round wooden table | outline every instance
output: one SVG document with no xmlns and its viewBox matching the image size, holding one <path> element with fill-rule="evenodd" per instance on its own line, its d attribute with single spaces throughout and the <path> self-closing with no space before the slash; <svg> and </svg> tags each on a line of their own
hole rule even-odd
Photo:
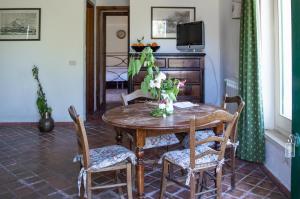
<svg viewBox="0 0 300 199">
<path fill-rule="evenodd" d="M 122 138 L 122 134 L 121 132 L 125 129 L 133 134 L 135 144 L 136 148 L 137 164 L 136 168 L 137 184 L 137 190 L 138 198 L 144 198 L 144 165 L 143 160 L 144 154 L 143 149 L 145 142 L 146 137 L 157 136 L 163 134 L 180 133 L 185 132 L 189 132 L 190 119 L 194 116 L 199 117 L 204 116 L 222 108 L 214 106 L 201 104 L 188 108 L 180 108 L 174 107 L 174 113 L 166 118 L 160 117 L 161 118 L 152 117 L 149 112 L 156 106 L 151 103 L 138 103 L 136 104 L 132 104 L 125 107 L 123 106 L 117 107 L 107 111 L 102 117 L 103 121 L 115 127 L 117 134 L 116 139 L 119 145 L 121 144 Z M 218 123 L 211 123 L 204 126 L 197 127 L 197 129 L 215 128 L 215 132 L 222 132 L 223 128 L 222 124 Z"/>
</svg>

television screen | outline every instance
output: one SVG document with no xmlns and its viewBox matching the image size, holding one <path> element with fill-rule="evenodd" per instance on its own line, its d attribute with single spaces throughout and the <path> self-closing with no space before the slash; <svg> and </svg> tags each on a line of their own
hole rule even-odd
<svg viewBox="0 0 300 199">
<path fill-rule="evenodd" d="M 204 23 L 201 21 L 197 22 L 195 22 L 182 24 L 178 24 L 177 27 L 177 46 L 180 50 L 180 48 L 184 50 L 184 46 L 186 46 L 186 48 L 197 49 L 203 49 L 204 47 Z"/>
</svg>

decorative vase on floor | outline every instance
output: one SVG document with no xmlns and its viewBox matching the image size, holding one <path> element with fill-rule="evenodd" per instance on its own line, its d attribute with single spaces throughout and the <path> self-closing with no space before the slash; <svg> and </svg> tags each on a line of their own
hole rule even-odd
<svg viewBox="0 0 300 199">
<path fill-rule="evenodd" d="M 38 67 L 34 65 L 34 66 L 32 69 L 32 73 L 34 78 L 37 82 L 38 86 L 37 93 L 37 97 L 36 104 L 41 118 L 39 122 L 38 129 L 39 127 L 40 132 L 49 132 L 53 130 L 54 126 L 54 121 L 51 116 L 52 110 L 52 108 L 48 105 L 45 93 L 44 94 L 43 88 L 40 81 L 39 76 L 39 69 Z"/>
<path fill-rule="evenodd" d="M 54 128 L 54 122 L 53 118 L 52 118 L 50 113 L 46 112 L 43 117 L 39 120 L 39 124 L 38 129 L 39 127 L 40 132 L 49 132 L 53 130 Z"/>
</svg>

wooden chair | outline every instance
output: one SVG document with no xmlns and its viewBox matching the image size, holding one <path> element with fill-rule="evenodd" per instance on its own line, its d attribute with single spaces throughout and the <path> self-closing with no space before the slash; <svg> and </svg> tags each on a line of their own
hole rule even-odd
<svg viewBox="0 0 300 199">
<path fill-rule="evenodd" d="M 117 145 L 108 146 L 94 149 L 89 149 L 89 146 L 85 128 L 83 122 L 77 113 L 74 107 L 70 106 L 68 110 L 71 118 L 74 122 L 77 134 L 77 139 L 79 154 L 81 154 L 77 157 L 81 162 L 82 167 L 78 177 L 79 193 L 83 182 L 85 190 L 85 195 L 88 199 L 92 199 L 92 190 L 118 187 L 120 192 L 122 193 L 121 188 L 123 186 L 127 186 L 128 198 L 132 199 L 132 183 L 131 174 L 132 164 L 131 162 L 135 163 L 136 159 L 135 154 L 129 150 L 121 146 Z M 127 176 L 127 183 L 120 183 L 118 177 L 116 184 L 107 185 L 99 186 L 92 186 L 92 174 L 100 172 L 115 171 L 117 173 L 121 170 L 126 170 Z"/>
<path fill-rule="evenodd" d="M 121 95 L 122 101 L 124 106 L 128 106 L 128 103 L 131 101 L 141 98 L 148 99 L 153 99 L 151 100 L 155 99 L 150 95 L 150 93 L 145 94 L 141 91 L 143 90 L 138 89 L 131 93 L 126 95 L 127 94 L 122 93 Z"/>
<path fill-rule="evenodd" d="M 163 199 L 164 193 L 166 189 L 168 180 L 172 181 L 179 185 L 183 186 L 190 189 L 190 198 L 194 199 L 198 196 L 211 192 L 215 192 L 217 199 L 221 198 L 222 189 L 221 185 L 222 175 L 222 168 L 224 161 L 224 155 L 226 147 L 227 142 L 238 117 L 238 112 L 233 115 L 225 111 L 220 110 L 206 116 L 195 119 L 196 118 L 191 119 L 190 124 L 190 148 L 188 149 L 173 151 L 165 153 L 162 157 L 163 163 L 163 171 L 161 185 L 160 199 Z M 195 141 L 196 126 L 206 125 L 212 122 L 218 122 L 216 121 L 222 122 L 227 124 L 225 132 L 223 137 L 213 136 L 200 141 Z M 176 165 L 188 171 L 187 182 L 184 184 L 169 176 L 169 169 L 171 165 Z M 216 184 L 215 188 L 209 190 L 204 182 L 203 177 L 205 171 L 210 171 L 215 169 L 215 176 Z M 217 149 L 213 149 L 207 146 L 197 147 L 210 142 L 216 142 L 220 143 L 221 148 Z M 196 188 L 197 183 L 198 184 L 197 191 Z"/>
<path fill-rule="evenodd" d="M 231 133 L 229 137 L 229 139 L 227 143 L 226 148 L 230 153 L 230 157 L 225 159 L 227 163 L 228 161 L 231 169 L 231 186 L 233 190 L 235 187 L 235 179 L 236 175 L 235 173 L 236 161 L 235 156 L 236 158 L 236 150 L 239 144 L 239 142 L 237 138 L 237 128 L 240 115 L 245 105 L 245 103 L 240 96 L 229 97 L 226 95 L 225 95 L 223 107 L 225 109 L 227 109 L 228 105 L 231 104 L 236 104 L 237 109 L 235 110 L 231 110 L 232 112 L 235 111 L 239 114 L 237 119 L 234 125 Z"/>
<path fill-rule="evenodd" d="M 143 149 L 157 148 L 160 147 L 168 146 L 180 143 L 179 139 L 177 138 L 175 134 L 164 134 L 166 135 L 162 135 L 153 137 L 147 137 L 145 141 L 145 145 Z M 128 106 L 128 103 L 139 98 L 148 99 L 153 99 L 153 98 L 149 93 L 145 94 L 139 89 L 127 95 L 126 95 L 122 93 L 122 98 L 123 104 L 124 106 Z M 131 146 L 133 142 L 133 138 L 129 133 L 128 136 L 130 138 L 131 144 Z"/>
<path fill-rule="evenodd" d="M 240 96 L 237 96 L 229 97 L 225 94 L 223 105 L 224 110 L 228 109 L 229 104 L 235 105 L 237 107 L 231 107 L 235 110 L 230 110 L 232 113 L 237 112 L 239 114 L 236 122 L 234 125 L 228 141 L 226 147 L 230 154 L 230 158 L 226 158 L 226 162 L 229 162 L 229 164 L 231 171 L 231 186 L 233 190 L 235 187 L 235 170 L 236 160 L 235 160 L 237 145 L 238 147 L 239 143 L 237 139 L 237 128 L 239 117 L 245 105 L 245 103 Z M 198 131 L 196 133 L 196 141 L 200 141 L 212 136 L 216 135 L 215 134 L 212 130 L 208 129 L 203 131 L 204 130 Z M 189 148 L 189 138 L 187 135 L 183 141 L 183 143 L 185 148 Z M 216 147 L 214 142 L 211 142 L 206 144 L 206 146 L 212 147 Z"/>
</svg>

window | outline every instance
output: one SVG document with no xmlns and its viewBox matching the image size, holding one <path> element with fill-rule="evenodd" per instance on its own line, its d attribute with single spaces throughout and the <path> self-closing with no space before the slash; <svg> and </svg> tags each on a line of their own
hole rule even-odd
<svg viewBox="0 0 300 199">
<path fill-rule="evenodd" d="M 287 136 L 291 133 L 292 105 L 292 54 L 291 43 L 292 45 L 291 36 L 291 0 L 270 0 L 272 1 L 259 0 L 258 9 L 258 32 L 259 54 L 259 62 L 261 66 L 262 91 L 264 114 L 265 128 L 271 130 L 276 130 Z"/>
<path fill-rule="evenodd" d="M 284 117 L 291 119 L 292 117 L 292 62 L 291 29 L 291 0 L 279 0 L 278 4 L 279 22 L 279 52 L 280 82 L 280 114 Z"/>
<path fill-rule="evenodd" d="M 276 28 L 277 30 L 277 44 L 278 48 L 277 57 L 275 56 L 277 68 L 276 72 L 275 83 L 275 109 L 275 128 L 281 131 L 291 133 L 292 105 L 292 46 L 291 23 L 291 0 L 278 0 L 277 5 L 278 20 Z"/>
</svg>

